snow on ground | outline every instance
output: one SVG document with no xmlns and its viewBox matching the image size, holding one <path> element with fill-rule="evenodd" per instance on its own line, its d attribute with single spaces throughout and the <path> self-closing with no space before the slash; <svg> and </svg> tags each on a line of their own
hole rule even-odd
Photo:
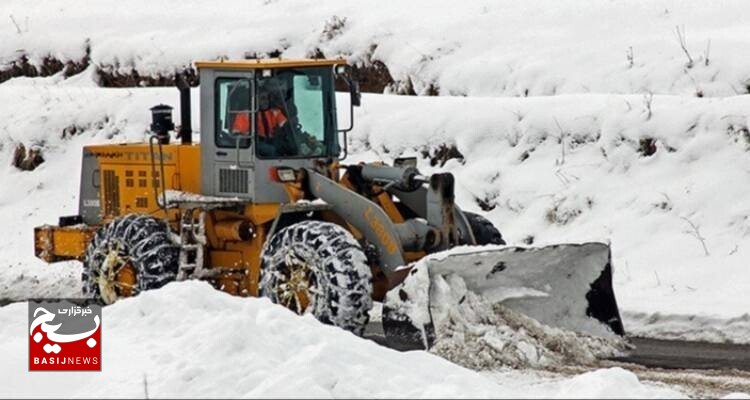
<svg viewBox="0 0 750 400">
<path fill-rule="evenodd" d="M 420 158 L 419 166 L 425 173 L 443 169 L 457 175 L 457 202 L 470 211 L 478 211 L 477 197 L 497 206 L 485 215 L 500 227 L 510 244 L 533 240 L 535 244 L 590 240 L 611 241 L 613 252 L 615 292 L 624 314 L 626 330 L 642 334 L 750 343 L 746 295 L 750 286 L 745 260 L 750 252 L 749 152 L 750 96 L 705 99 L 654 95 L 650 118 L 644 97 L 631 95 L 578 95 L 530 98 L 409 97 L 366 94 L 363 107 L 357 110 L 350 162 L 380 158 L 388 161 L 399 155 L 418 154 L 421 149 L 441 143 L 454 143 L 466 161 L 450 160 L 441 169 Z M 0 112 L 0 186 L 13 189 L 0 191 L 0 219 L 8 228 L 0 246 L 4 267 L 0 273 L 0 298 L 78 294 L 80 267 L 75 263 L 47 265 L 33 257 L 33 226 L 56 222 L 58 216 L 76 214 L 81 146 L 92 143 L 143 140 L 150 119 L 148 108 L 159 103 L 176 105 L 178 92 L 174 88 L 106 89 L 85 86 L 85 78 L 82 83 L 70 80 L 55 84 L 49 79 L 15 79 L 0 85 L 0 100 L 6 105 Z M 9 165 L 15 141 L 42 145 L 47 161 L 33 172 L 21 172 Z M 654 153 L 648 157 L 639 151 L 643 137 L 654 138 Z M 77 124 L 79 134 L 62 139 L 64 128 Z M 194 104 L 194 126 L 198 126 L 197 100 Z M 712 324 L 715 330 L 701 329 Z"/>
<path fill-rule="evenodd" d="M 238 298 L 217 291 L 204 282 L 172 283 L 159 291 L 148 292 L 104 308 L 102 318 L 103 335 L 102 373 L 72 372 L 61 374 L 28 373 L 26 302 L 0 307 L 0 352 L 3 356 L 0 373 L 5 379 L 0 388 L 0 397 L 145 397 L 147 392 L 149 397 L 213 397 L 418 398 L 516 398 L 523 397 L 604 398 L 685 398 L 683 394 L 668 387 L 641 383 L 631 372 L 618 368 L 601 369 L 569 378 L 544 379 L 522 379 L 518 372 L 479 374 L 422 351 L 400 352 L 388 349 L 339 329 L 321 324 L 310 315 L 300 317 L 263 299 Z"/>
<path fill-rule="evenodd" d="M 455 2 L 447 0 L 416 0 L 408 2 L 379 2 L 375 8 L 370 1 L 305 0 L 301 1 L 255 0 L 227 0 L 218 5 L 192 1 L 84 1 L 62 4 L 54 0 L 6 0 L 0 5 L 2 41 L 0 45 L 0 66 L 25 55 L 36 65 L 46 56 L 76 61 L 84 57 L 88 46 L 92 63 L 127 73 L 136 68 L 142 76 L 159 73 L 169 74 L 199 58 L 243 58 L 247 53 L 266 54 L 280 49 L 285 57 L 306 56 L 320 49 L 328 56 L 344 55 L 353 62 L 383 60 L 396 81 L 412 83 L 417 93 L 427 92 L 431 86 L 439 88 L 441 94 L 480 96 L 529 96 L 571 93 L 639 93 L 648 91 L 665 94 L 724 96 L 750 92 L 750 37 L 746 21 L 750 8 L 745 0 L 726 0 L 719 2 L 663 0 L 625 0 L 582 3 L 576 0 Z M 683 52 L 675 28 L 679 26 L 689 57 Z"/>
<path fill-rule="evenodd" d="M 719 343 L 747 343 L 747 337 L 750 330 L 750 314 L 746 313 L 733 318 L 725 319 L 720 318 L 680 314 L 676 315 L 660 313 L 631 312 L 627 311 L 624 317 L 628 323 L 630 335 L 674 340 L 705 341 Z"/>
</svg>

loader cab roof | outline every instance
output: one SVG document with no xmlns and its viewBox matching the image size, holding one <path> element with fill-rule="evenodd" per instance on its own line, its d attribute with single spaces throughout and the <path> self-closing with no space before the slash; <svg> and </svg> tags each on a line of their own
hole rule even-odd
<svg viewBox="0 0 750 400">
<path fill-rule="evenodd" d="M 195 64 L 198 69 L 246 70 L 265 69 L 292 68 L 333 66 L 338 65 L 347 65 L 346 59 L 292 59 L 270 58 L 268 59 L 250 59 L 228 60 L 223 59 L 210 61 L 196 61 Z"/>
</svg>

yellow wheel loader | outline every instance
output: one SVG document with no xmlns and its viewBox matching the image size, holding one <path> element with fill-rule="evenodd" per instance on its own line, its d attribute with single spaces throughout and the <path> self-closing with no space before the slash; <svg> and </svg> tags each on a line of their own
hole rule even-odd
<svg viewBox="0 0 750 400">
<path fill-rule="evenodd" d="M 152 107 L 151 137 L 147 143 L 94 145 L 83 148 L 78 215 L 61 217 L 58 224 L 35 227 L 36 256 L 48 262 L 76 259 L 83 262 L 83 293 L 105 304 L 177 281 L 202 278 L 224 292 L 240 296 L 264 296 L 299 313 L 311 313 L 321 321 L 361 334 L 368 321 L 372 301 L 384 301 L 383 326 L 386 338 L 424 348 L 432 344 L 439 317 L 433 297 L 439 291 L 444 295 L 446 280 L 463 279 L 463 287 L 488 301 L 503 303 L 547 324 L 598 334 L 623 334 L 623 329 L 612 288 L 609 246 L 601 243 L 564 244 L 539 248 L 506 245 L 499 231 L 482 216 L 463 211 L 454 202 L 454 178 L 449 172 L 425 176 L 416 169 L 416 158 L 399 158 L 391 165 L 376 163 L 344 164 L 347 153 L 346 133 L 352 129 L 353 107 L 360 104 L 359 88 L 344 60 L 294 60 L 196 61 L 200 80 L 200 144 L 192 143 L 190 90 L 184 79 L 176 79 L 180 95 L 181 121 L 174 143 L 169 138 L 175 127 L 169 105 Z M 337 127 L 336 80 L 349 86 L 349 127 Z"/>
</svg>

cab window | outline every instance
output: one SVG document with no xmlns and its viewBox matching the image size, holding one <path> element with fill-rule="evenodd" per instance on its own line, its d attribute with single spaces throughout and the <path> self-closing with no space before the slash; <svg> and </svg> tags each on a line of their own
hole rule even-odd
<svg viewBox="0 0 750 400">
<path fill-rule="evenodd" d="M 238 144 L 242 148 L 247 148 L 251 145 L 250 136 L 251 130 L 250 83 L 249 79 L 231 78 L 218 78 L 216 82 L 215 91 L 216 95 L 215 108 L 216 121 L 215 128 L 215 142 L 218 148 L 235 148 Z"/>
<path fill-rule="evenodd" d="M 330 88 L 326 90 L 330 83 L 326 84 L 324 70 L 280 70 L 274 76 L 258 78 L 257 91 L 258 112 L 256 118 L 257 155 L 261 158 L 306 158 L 327 156 L 335 135 L 332 131 L 331 100 L 326 97 L 332 95 Z"/>
<path fill-rule="evenodd" d="M 301 129 L 309 134 L 318 141 L 323 142 L 325 135 L 324 122 L 325 124 L 324 111 L 324 101 L 321 80 L 319 76 L 309 76 L 297 75 L 293 77 L 294 87 L 294 101 L 298 111 L 297 116 Z"/>
</svg>

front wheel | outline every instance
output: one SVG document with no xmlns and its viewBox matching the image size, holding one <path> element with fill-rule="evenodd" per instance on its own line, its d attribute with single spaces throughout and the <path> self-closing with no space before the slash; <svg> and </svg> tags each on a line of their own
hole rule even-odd
<svg viewBox="0 0 750 400">
<path fill-rule="evenodd" d="M 300 314 L 311 313 L 320 321 L 351 331 L 358 335 L 362 334 L 369 319 L 369 311 L 372 306 L 371 292 L 372 294 L 371 272 L 365 254 L 360 245 L 348 231 L 336 224 L 318 221 L 304 221 L 286 227 L 273 235 L 262 254 L 260 293 L 275 303 L 280 304 Z"/>
<path fill-rule="evenodd" d="M 159 288 L 175 279 L 178 267 L 179 255 L 179 246 L 171 241 L 168 225 L 164 221 L 145 215 L 130 214 L 116 218 L 98 230 L 89 244 L 84 259 L 82 276 L 83 292 L 85 296 L 93 298 L 104 304 L 111 304 L 120 298 L 134 296 L 144 290 Z"/>
</svg>

